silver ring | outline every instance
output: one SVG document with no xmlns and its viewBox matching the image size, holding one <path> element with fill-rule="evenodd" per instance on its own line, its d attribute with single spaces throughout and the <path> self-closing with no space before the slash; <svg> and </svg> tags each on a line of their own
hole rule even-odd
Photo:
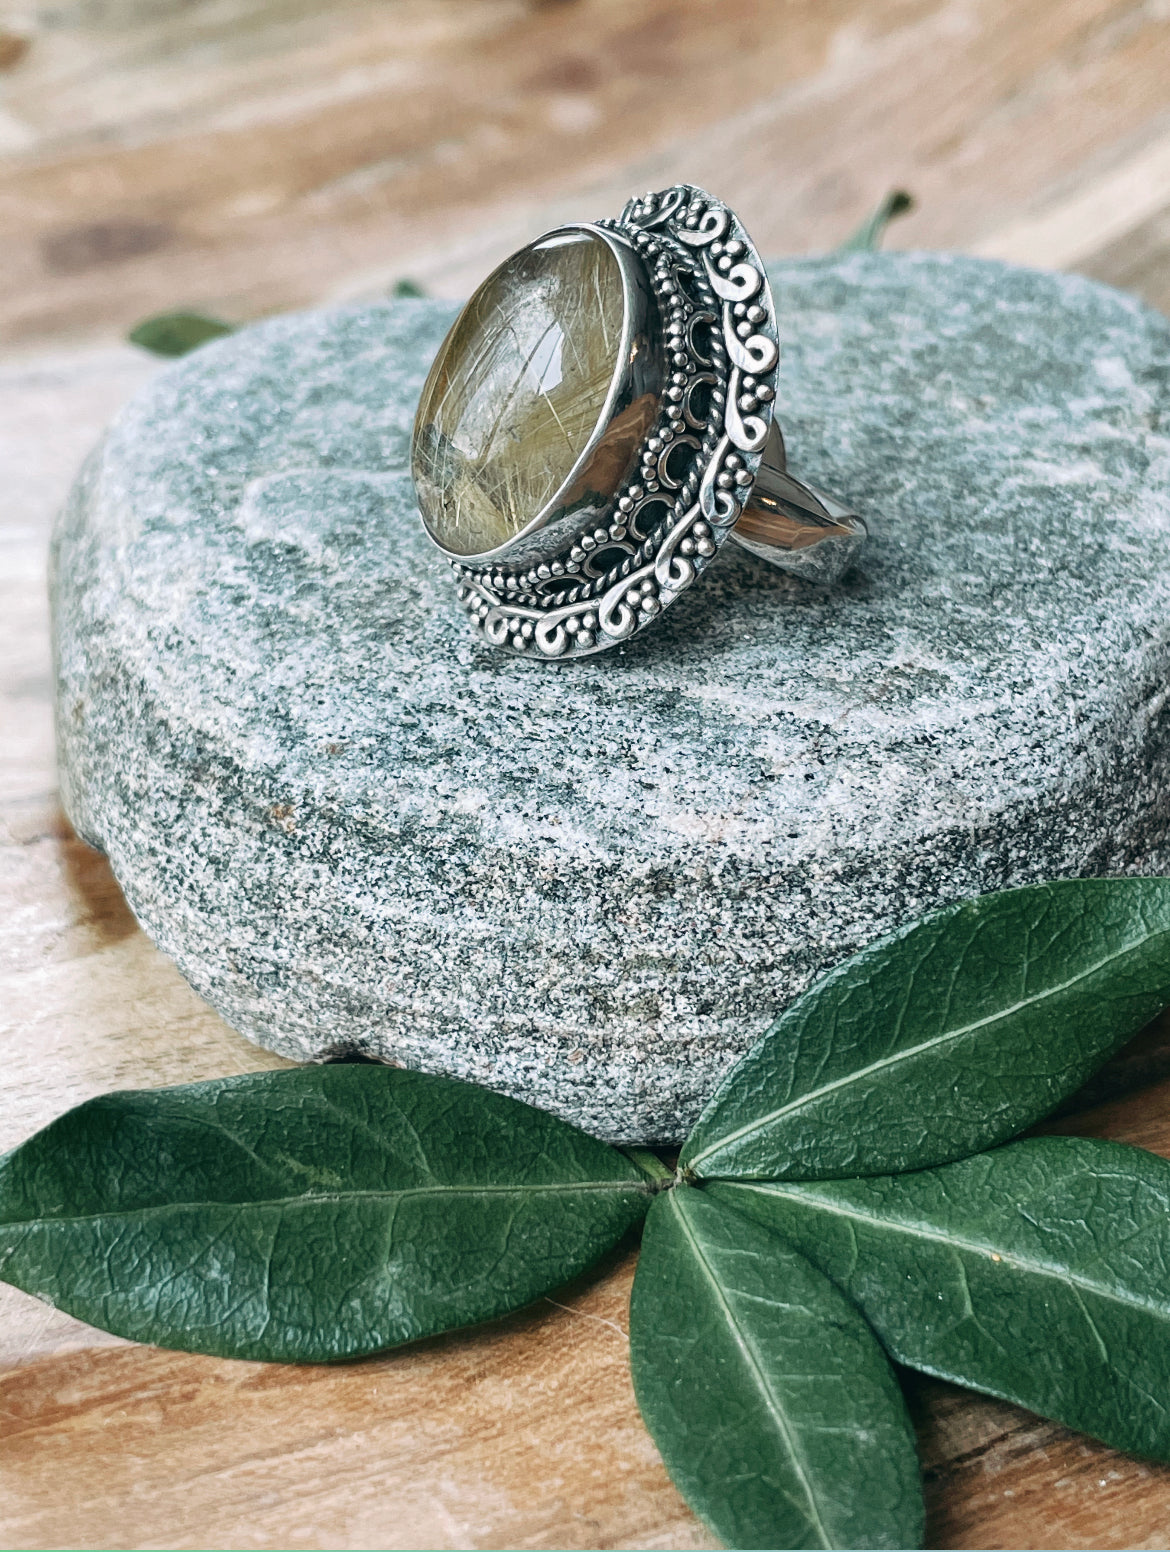
<svg viewBox="0 0 1170 1552">
<path fill-rule="evenodd" d="M 566 660 L 614 647 L 650 624 L 706 569 L 728 537 L 767 561 L 824 584 L 845 571 L 868 532 L 860 516 L 789 474 L 774 410 L 780 352 L 774 304 L 764 265 L 741 223 L 726 205 L 692 185 L 678 185 L 629 202 L 617 220 L 570 224 L 551 231 L 512 255 L 481 284 L 448 333 L 423 388 L 412 438 L 412 469 L 422 522 L 457 575 L 459 597 L 474 627 L 493 645 L 541 660 Z"/>
</svg>

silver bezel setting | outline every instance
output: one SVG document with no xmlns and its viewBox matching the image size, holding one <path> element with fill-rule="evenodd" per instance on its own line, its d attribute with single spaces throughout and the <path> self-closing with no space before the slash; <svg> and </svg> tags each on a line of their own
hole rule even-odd
<svg viewBox="0 0 1170 1552">
<path fill-rule="evenodd" d="M 560 230 L 591 230 L 606 238 L 622 260 L 627 304 L 626 335 L 651 343 L 644 314 L 638 312 L 639 275 L 649 284 L 660 316 L 658 413 L 628 475 L 604 507 L 566 511 L 565 493 L 603 437 L 628 390 L 616 378 L 596 433 L 557 495 L 511 543 L 485 556 L 461 557 L 443 551 L 457 573 L 459 597 L 471 623 L 491 645 L 547 661 L 564 661 L 602 651 L 628 640 L 655 620 L 709 566 L 747 504 L 771 429 L 780 354 L 774 305 L 763 263 L 742 225 L 726 205 L 694 186 L 680 185 L 630 201 L 617 220 Z"/>
</svg>

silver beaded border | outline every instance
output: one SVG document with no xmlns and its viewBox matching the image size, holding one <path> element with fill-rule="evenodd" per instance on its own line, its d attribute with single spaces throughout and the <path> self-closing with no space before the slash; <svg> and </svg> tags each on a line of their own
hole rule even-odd
<svg viewBox="0 0 1170 1552">
<path fill-rule="evenodd" d="M 550 662 L 589 655 L 621 643 L 649 624 L 709 565 L 747 503 L 771 426 L 780 353 L 774 307 L 763 264 L 742 225 L 726 205 L 694 186 L 679 185 L 629 201 L 618 219 L 596 223 L 632 245 L 645 263 L 662 314 L 667 371 L 659 414 L 640 451 L 637 466 L 600 519 L 595 515 L 559 556 L 540 565 L 475 567 L 453 562 L 461 602 L 472 624 L 491 645 Z"/>
</svg>

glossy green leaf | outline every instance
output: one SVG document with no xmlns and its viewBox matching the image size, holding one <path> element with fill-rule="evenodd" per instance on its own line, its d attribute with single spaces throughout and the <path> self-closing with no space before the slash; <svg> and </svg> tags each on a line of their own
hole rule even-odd
<svg viewBox="0 0 1170 1552">
<path fill-rule="evenodd" d="M 181 357 L 209 340 L 233 333 L 236 326 L 194 311 L 177 310 L 154 315 L 142 321 L 132 329 L 127 337 L 130 342 L 155 354 L 167 357 Z"/>
<path fill-rule="evenodd" d="M 838 251 L 874 251 L 880 248 L 886 229 L 891 221 L 914 209 L 915 202 L 910 194 L 902 190 L 895 190 L 886 196 L 877 208 L 850 237 L 840 244 Z"/>
<path fill-rule="evenodd" d="M 778 1182 L 710 1187 L 712 1200 L 750 1214 L 799 1248 L 863 1310 L 893 1357 L 905 1364 L 1010 1400 L 1131 1453 L 1170 1459 L 1170 1161 L 1141 1150 L 1101 1140 L 1055 1137 L 1022 1141 L 984 1155 L 922 1173 L 823 1183 Z"/>
<path fill-rule="evenodd" d="M 1170 1001 L 1170 878 L 1064 881 L 982 896 L 926 918 L 846 960 L 793 1004 L 730 1073 L 682 1150 L 681 1165 L 701 1178 L 825 1178 L 886 1173 L 941 1164 L 1003 1142 L 1047 1114 Z"/>
<path fill-rule="evenodd" d="M 729 1546 L 745 1548 L 912 1548 L 920 1544 L 923 1512 L 914 1440 L 898 1382 L 866 1322 L 831 1283 L 790 1246 L 750 1220 L 715 1204 L 702 1192 L 681 1186 L 656 1198 L 647 1220 L 631 1303 L 631 1365 L 638 1404 L 672 1477 L 692 1507 Z"/>
<path fill-rule="evenodd" d="M 643 1215 L 654 1189 L 625 1156 L 536 1109 L 465 1083 L 373 1065 L 332 1065 L 249 1075 L 157 1091 L 118 1093 L 90 1101 L 57 1120 L 0 1162 L 0 1277 L 98 1327 L 161 1346 L 255 1359 L 326 1361 L 359 1355 L 513 1310 L 586 1268 Z"/>
</svg>

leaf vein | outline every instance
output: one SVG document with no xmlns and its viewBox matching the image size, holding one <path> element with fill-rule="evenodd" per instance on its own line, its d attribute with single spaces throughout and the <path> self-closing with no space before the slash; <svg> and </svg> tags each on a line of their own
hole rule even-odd
<svg viewBox="0 0 1170 1552">
<path fill-rule="evenodd" d="M 310 1192 L 279 1198 L 250 1199 L 242 1202 L 208 1200 L 172 1201 L 139 1208 L 113 1208 L 85 1215 L 44 1217 L 10 1221 L 0 1227 L 24 1230 L 40 1225 L 71 1225 L 99 1221 L 142 1220 L 183 1209 L 234 1208 L 285 1208 L 371 1201 L 398 1204 L 405 1199 L 421 1197 L 448 1198 L 454 1196 L 505 1196 L 509 1195 L 595 1193 L 631 1191 L 649 1195 L 648 1188 L 637 1181 L 626 1181 L 480 1186 L 433 1186 L 411 1187 L 398 1190 L 366 1190 L 346 1192 Z"/>
<path fill-rule="evenodd" d="M 1129 1309 L 1139 1308 L 1163 1318 L 1167 1315 L 1166 1307 L 1140 1296 L 1128 1296 L 1054 1263 L 1047 1263 L 991 1243 L 983 1244 L 925 1228 L 920 1225 L 903 1223 L 889 1217 L 831 1204 L 823 1199 L 774 1184 L 744 1181 L 736 1183 L 739 1188 L 789 1200 L 814 1211 L 820 1211 L 917 1239 L 928 1240 L 955 1251 L 964 1251 L 983 1257 L 999 1254 L 1006 1265 L 1047 1277 Z"/>
<path fill-rule="evenodd" d="M 1127 956 L 1147 940 L 1143 938 L 1130 941 L 1121 949 L 1107 956 L 1060 984 L 1046 987 L 1035 995 L 1022 997 L 1012 1004 L 956 1029 L 949 1030 L 856 1069 L 831 1082 L 810 1090 L 761 1117 L 749 1121 L 708 1145 L 689 1160 L 689 1168 L 695 1172 L 704 1161 L 726 1150 L 736 1143 L 831 1094 L 932 1050 L 941 1049 L 978 1031 L 1010 1018 L 1024 1009 L 1059 995 Z"/>
<path fill-rule="evenodd" d="M 721 1284 L 705 1255 L 679 1203 L 677 1190 L 671 1194 L 671 1202 L 698 1264 L 710 1284 L 732 1336 L 790 1454 L 796 1474 L 806 1499 L 808 1517 L 826 1549 L 833 1545 L 821 1516 L 802 1453 L 778 1398 L 772 1389 L 755 1348 L 741 1329 Z"/>
</svg>

